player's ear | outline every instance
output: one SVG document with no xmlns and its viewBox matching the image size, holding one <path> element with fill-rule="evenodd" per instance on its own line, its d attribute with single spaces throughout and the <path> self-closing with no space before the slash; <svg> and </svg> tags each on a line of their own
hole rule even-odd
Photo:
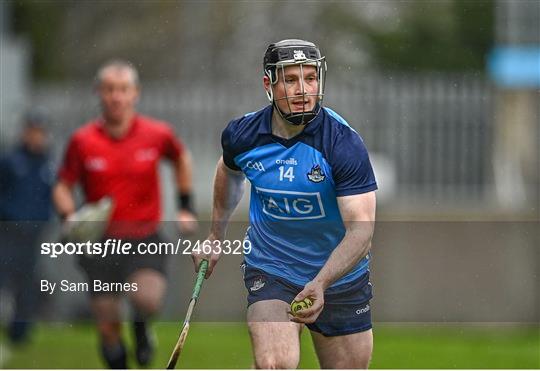
<svg viewBox="0 0 540 371">
<path fill-rule="evenodd" d="M 271 86 L 270 78 L 269 77 L 265 75 L 264 77 L 263 75 L 263 83 L 264 89 L 268 92 L 270 92 Z"/>
</svg>

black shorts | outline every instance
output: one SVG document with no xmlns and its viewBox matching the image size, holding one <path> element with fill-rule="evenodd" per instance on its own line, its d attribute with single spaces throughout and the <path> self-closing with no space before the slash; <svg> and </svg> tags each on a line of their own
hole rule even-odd
<svg viewBox="0 0 540 371">
<path fill-rule="evenodd" d="M 327 336 L 339 336 L 366 331 L 372 328 L 370 300 L 372 296 L 372 287 L 369 281 L 369 271 L 356 281 L 327 289 L 324 296 L 325 302 L 323 310 L 315 322 L 306 326 L 311 330 Z M 248 306 L 259 301 L 276 299 L 291 303 L 294 298 L 303 288 L 284 279 L 267 273 L 263 271 L 243 264 L 245 286 L 248 292 Z"/>
<path fill-rule="evenodd" d="M 137 245 L 141 243 L 148 243 L 152 242 L 159 243 L 163 241 L 157 233 L 144 238 L 136 239 L 130 239 L 122 238 L 122 243 L 131 243 L 133 254 L 123 255 L 114 254 L 103 257 L 82 255 L 79 260 L 79 264 L 86 274 L 88 283 L 90 296 L 111 295 L 117 295 L 121 293 L 117 292 L 97 292 L 93 290 L 95 280 L 108 283 L 126 283 L 129 276 L 138 270 L 143 269 L 152 269 L 165 275 L 166 255 L 158 254 L 154 255 L 146 254 L 139 254 L 136 250 Z M 106 241 L 105 237 L 102 242 Z"/>
</svg>

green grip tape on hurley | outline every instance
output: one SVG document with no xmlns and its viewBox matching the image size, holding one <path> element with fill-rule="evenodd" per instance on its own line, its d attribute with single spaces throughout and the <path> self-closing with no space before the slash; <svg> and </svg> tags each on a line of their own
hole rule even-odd
<svg viewBox="0 0 540 371">
<path fill-rule="evenodd" d="M 203 283 L 207 269 L 208 269 L 208 260 L 202 260 L 199 266 L 199 269 L 197 278 L 193 292 L 192 297 L 192 299 L 197 299 Z"/>
</svg>

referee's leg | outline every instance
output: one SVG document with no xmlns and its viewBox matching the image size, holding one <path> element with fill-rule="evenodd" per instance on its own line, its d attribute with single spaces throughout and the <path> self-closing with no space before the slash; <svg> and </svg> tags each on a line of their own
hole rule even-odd
<svg viewBox="0 0 540 371">
<path fill-rule="evenodd" d="M 141 268 L 134 271 L 129 277 L 127 281 L 137 285 L 138 290 L 130 293 L 130 299 L 133 304 L 135 311 L 135 316 L 133 324 L 133 328 L 136 342 L 136 348 L 135 353 L 137 361 L 140 366 L 148 366 L 153 357 L 155 348 L 154 340 L 148 324 L 149 319 L 156 314 L 161 308 L 166 288 L 166 280 L 164 274 L 156 269 L 148 268 Z"/>
<path fill-rule="evenodd" d="M 127 368 L 127 353 L 121 335 L 121 330 L 120 297 L 113 295 L 99 295 L 91 297 L 91 305 L 97 323 L 97 327 L 101 342 L 101 352 L 109 368 L 118 369 L 123 369 Z"/>
<path fill-rule="evenodd" d="M 130 292 L 130 299 L 135 307 L 145 319 L 154 315 L 160 310 L 163 300 L 167 284 L 164 274 L 154 269 L 148 268 L 141 268 L 132 273 L 127 279 L 126 282 L 137 284 L 137 291 Z"/>
<path fill-rule="evenodd" d="M 255 367 L 259 369 L 293 369 L 298 367 L 300 356 L 300 334 L 302 325 L 289 321 L 287 311 L 290 305 L 280 300 L 263 300 L 249 305 L 247 317 L 249 330 L 255 361 Z"/>
</svg>

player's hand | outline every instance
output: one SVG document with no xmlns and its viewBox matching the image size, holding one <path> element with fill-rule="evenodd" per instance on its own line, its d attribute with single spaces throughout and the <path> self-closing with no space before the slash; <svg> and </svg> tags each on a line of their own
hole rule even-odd
<svg viewBox="0 0 540 371">
<path fill-rule="evenodd" d="M 205 278 L 209 278 L 212 273 L 215 266 L 219 260 L 221 255 L 221 251 L 215 248 L 215 241 L 220 241 L 222 240 L 215 237 L 217 236 L 210 234 L 207 239 L 203 243 L 203 245 L 212 246 L 211 254 L 205 254 L 202 250 L 204 249 L 193 249 L 191 253 L 192 258 L 194 263 L 195 270 L 198 274 L 199 267 L 202 260 L 206 260 L 209 262 L 205 277 Z"/>
<path fill-rule="evenodd" d="M 75 221 L 74 220 L 74 212 L 69 212 L 71 213 L 67 213 L 59 215 L 60 223 L 60 234 L 59 239 L 61 243 L 65 243 L 70 242 L 69 239 L 69 233 L 72 225 Z"/>
<path fill-rule="evenodd" d="M 298 323 L 302 323 L 307 324 L 315 322 L 318 317 L 322 311 L 324 306 L 324 289 L 322 284 L 314 281 L 310 281 L 304 288 L 293 300 L 298 301 L 304 300 L 307 296 L 313 301 L 313 305 L 310 307 L 299 311 L 295 313 L 291 319 L 291 321 Z M 291 311 L 288 313 L 292 315 Z"/>
<path fill-rule="evenodd" d="M 198 223 L 197 219 L 195 215 L 189 211 L 184 209 L 182 209 L 177 212 L 177 216 L 178 226 L 182 234 L 189 235 L 193 234 L 197 231 L 198 227 Z"/>
</svg>

